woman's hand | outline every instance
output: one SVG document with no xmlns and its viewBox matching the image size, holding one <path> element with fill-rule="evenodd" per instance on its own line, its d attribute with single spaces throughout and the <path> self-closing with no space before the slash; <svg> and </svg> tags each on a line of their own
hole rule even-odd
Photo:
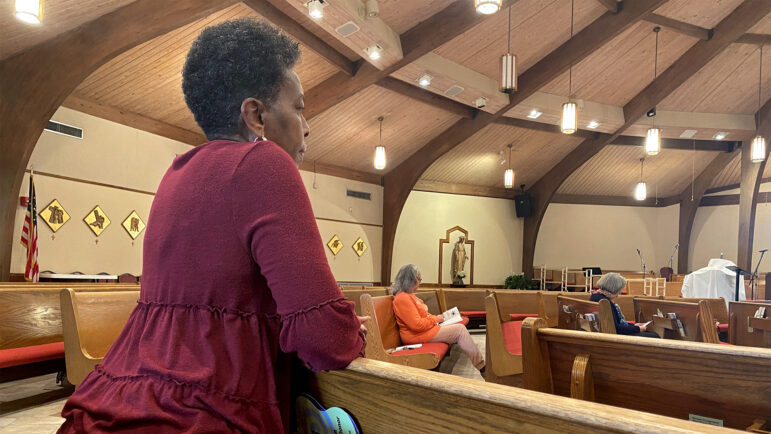
<svg viewBox="0 0 771 434">
<path fill-rule="evenodd" d="M 360 331 L 361 331 L 366 335 L 368 330 L 364 324 L 364 323 L 368 321 L 372 318 L 368 316 L 360 316 L 356 315 L 360 323 Z"/>
<path fill-rule="evenodd" d="M 647 331 L 647 326 L 644 324 L 638 324 L 638 326 L 641 332 L 643 332 Z"/>
<path fill-rule="evenodd" d="M 444 319 L 442 315 L 435 315 L 434 318 L 436 320 L 437 324 L 440 324 Z"/>
</svg>

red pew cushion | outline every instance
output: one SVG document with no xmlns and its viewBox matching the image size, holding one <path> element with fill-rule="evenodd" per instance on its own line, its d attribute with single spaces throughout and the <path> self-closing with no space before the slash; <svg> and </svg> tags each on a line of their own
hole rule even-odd
<svg viewBox="0 0 771 434">
<path fill-rule="evenodd" d="M 538 314 L 529 314 L 513 313 L 515 314 L 510 314 L 511 321 L 525 321 L 523 320 L 529 317 L 538 317 Z"/>
<path fill-rule="evenodd" d="M 428 343 L 423 343 L 421 347 L 419 348 L 402 350 L 391 353 L 392 356 L 403 355 L 418 354 L 429 353 L 433 353 L 437 355 L 440 360 L 445 356 L 449 349 L 449 345 L 441 342 L 437 343 L 430 342 Z"/>
<path fill-rule="evenodd" d="M 719 332 L 728 332 L 729 328 L 729 324 L 722 324 L 720 323 L 716 325 Z"/>
<path fill-rule="evenodd" d="M 64 357 L 64 342 L 53 343 L 26 347 L 2 350 L 0 350 L 0 368 L 4 368 L 16 366 L 38 362 L 60 358 Z"/>
<path fill-rule="evenodd" d="M 486 311 L 460 311 L 461 315 L 470 318 L 482 318 L 486 317 Z"/>
<path fill-rule="evenodd" d="M 509 353 L 516 355 L 521 355 L 522 353 L 521 333 L 522 321 L 510 321 L 502 323 L 502 330 L 505 346 Z"/>
</svg>

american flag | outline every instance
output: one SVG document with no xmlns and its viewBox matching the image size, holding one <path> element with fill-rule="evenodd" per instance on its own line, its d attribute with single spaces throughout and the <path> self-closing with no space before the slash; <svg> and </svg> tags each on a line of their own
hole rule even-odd
<svg viewBox="0 0 771 434">
<path fill-rule="evenodd" d="M 21 244 L 27 249 L 27 253 L 25 271 L 25 277 L 26 281 L 39 282 L 38 248 L 37 244 L 38 240 L 36 200 L 33 175 L 31 173 L 29 185 L 29 198 L 27 207 L 27 211 L 21 237 Z"/>
</svg>

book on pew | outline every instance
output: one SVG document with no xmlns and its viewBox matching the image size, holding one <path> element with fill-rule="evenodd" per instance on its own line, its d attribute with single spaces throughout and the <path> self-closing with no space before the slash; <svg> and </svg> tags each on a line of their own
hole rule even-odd
<svg viewBox="0 0 771 434">
<path fill-rule="evenodd" d="M 457 307 L 454 307 L 443 313 L 442 315 L 444 319 L 439 325 L 442 326 L 454 324 L 462 321 L 462 317 Z"/>
<path fill-rule="evenodd" d="M 418 343 L 419 344 L 413 344 L 400 346 L 392 349 L 387 349 L 386 352 L 388 354 L 399 351 L 406 350 L 416 349 L 422 347 L 422 344 Z"/>
</svg>

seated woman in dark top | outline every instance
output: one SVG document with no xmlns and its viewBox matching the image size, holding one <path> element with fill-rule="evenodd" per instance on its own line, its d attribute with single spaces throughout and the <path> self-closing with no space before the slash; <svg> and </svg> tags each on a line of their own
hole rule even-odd
<svg viewBox="0 0 771 434">
<path fill-rule="evenodd" d="M 648 337 L 660 337 L 656 332 L 648 332 L 645 325 L 637 325 L 627 322 L 620 309 L 614 302 L 620 292 L 626 285 L 626 279 L 617 273 L 607 273 L 601 277 L 597 283 L 599 290 L 593 293 L 590 297 L 590 301 L 595 302 L 605 299 L 609 301 L 612 307 L 612 312 L 617 334 L 626 335 L 632 335 Z"/>
</svg>

